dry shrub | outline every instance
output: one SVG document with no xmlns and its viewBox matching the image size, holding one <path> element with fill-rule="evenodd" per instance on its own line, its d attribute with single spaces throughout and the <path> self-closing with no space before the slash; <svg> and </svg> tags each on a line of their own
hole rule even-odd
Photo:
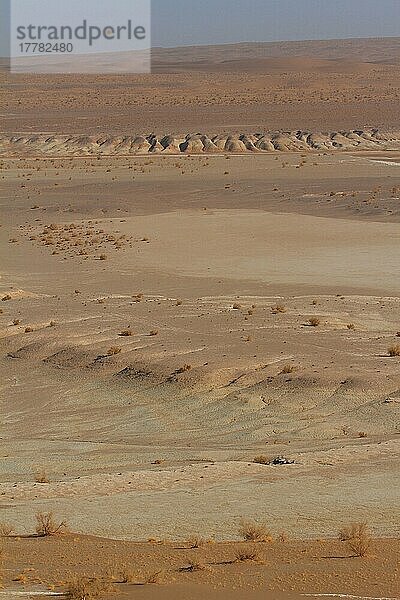
<svg viewBox="0 0 400 600">
<path fill-rule="evenodd" d="M 9 537 L 15 531 L 13 526 L 8 523 L 4 522 L 1 522 L 0 525 L 0 537 Z"/>
<path fill-rule="evenodd" d="M 195 549 L 199 548 L 204 547 L 206 543 L 205 539 L 198 535 L 192 535 L 188 540 L 187 542 L 190 548 Z"/>
<path fill-rule="evenodd" d="M 133 571 L 129 566 L 124 565 L 120 566 L 116 566 L 110 569 L 107 574 L 109 577 L 109 579 L 115 583 L 126 584 L 134 584 L 139 583 L 139 579 L 138 574 Z"/>
<path fill-rule="evenodd" d="M 176 370 L 176 374 L 181 374 L 191 370 L 191 365 L 187 364 L 184 365 Z"/>
<path fill-rule="evenodd" d="M 156 336 L 158 335 L 159 331 L 157 330 L 151 330 L 149 334 L 151 337 Z"/>
<path fill-rule="evenodd" d="M 287 310 L 284 304 L 276 304 L 276 305 L 271 307 L 271 310 L 273 314 L 285 313 Z"/>
<path fill-rule="evenodd" d="M 355 330 L 355 325 L 354 323 L 350 323 L 348 324 L 347 325 L 347 329 L 350 330 Z"/>
<path fill-rule="evenodd" d="M 65 521 L 58 522 L 56 521 L 52 512 L 47 513 L 37 513 L 35 517 L 36 519 L 36 526 L 35 530 L 37 535 L 40 537 L 45 537 L 55 535 L 63 532 L 66 530 L 67 526 Z"/>
<path fill-rule="evenodd" d="M 104 261 L 107 260 L 107 256 L 105 254 L 101 254 L 99 258 L 100 261 Z"/>
<path fill-rule="evenodd" d="M 190 572 L 203 571 L 207 568 L 205 564 L 193 559 L 192 559 L 188 561 L 188 565 L 180 569 L 181 571 Z"/>
<path fill-rule="evenodd" d="M 118 335 L 121 337 L 129 337 L 133 335 L 133 334 L 132 330 L 128 328 L 129 329 L 122 330 Z"/>
<path fill-rule="evenodd" d="M 46 484 L 50 483 L 50 481 L 45 470 L 43 469 L 35 473 L 35 482 L 38 483 L 42 484 Z"/>
<path fill-rule="evenodd" d="M 368 553 L 372 542 L 367 523 L 363 522 L 364 523 L 353 523 L 342 528 L 339 532 L 339 540 L 346 542 L 347 546 L 354 556 L 363 557 Z"/>
<path fill-rule="evenodd" d="M 98 577 L 76 576 L 67 584 L 66 592 L 66 596 L 74 600 L 90 600 L 98 597 L 112 590 L 111 584 L 107 581 Z"/>
<path fill-rule="evenodd" d="M 12 326 L 17 326 L 21 323 L 20 319 L 13 319 L 12 324 L 14 325 Z"/>
<path fill-rule="evenodd" d="M 153 573 L 149 575 L 146 579 L 146 583 L 149 584 L 161 584 L 165 581 L 166 575 L 164 570 L 160 570 Z"/>
<path fill-rule="evenodd" d="M 280 372 L 280 374 L 290 374 L 294 372 L 295 370 L 295 366 L 288 364 L 289 365 L 285 365 Z"/>
<path fill-rule="evenodd" d="M 107 351 L 107 356 L 111 356 L 116 355 L 120 353 L 121 353 L 122 349 L 119 347 L 112 346 L 114 347 L 110 347 Z"/>
<path fill-rule="evenodd" d="M 317 317 L 311 317 L 308 321 L 309 325 L 313 327 L 315 327 L 319 326 L 321 322 L 319 318 Z"/>
<path fill-rule="evenodd" d="M 256 456 L 253 460 L 254 463 L 266 465 L 269 464 L 269 459 L 267 456 L 263 455 L 258 455 L 260 456 Z"/>
<path fill-rule="evenodd" d="M 284 531 L 283 531 L 279 533 L 277 539 L 279 542 L 283 543 L 287 542 L 289 538 L 288 534 Z"/>
<path fill-rule="evenodd" d="M 235 553 L 235 562 L 245 562 L 249 561 L 256 562 L 260 562 L 261 558 L 259 550 L 254 546 L 250 546 L 252 547 L 242 548 L 238 549 Z"/>
<path fill-rule="evenodd" d="M 34 331 L 34 329 L 32 327 L 28 326 L 26 326 L 24 332 L 26 333 L 30 333 Z"/>
<path fill-rule="evenodd" d="M 400 345 L 398 344 L 394 345 L 393 345 L 388 348 L 388 355 L 391 357 L 396 357 L 400 356 Z"/>
<path fill-rule="evenodd" d="M 241 304 L 237 303 L 234 303 L 232 308 L 235 310 L 240 310 L 241 308 Z"/>
<path fill-rule="evenodd" d="M 272 537 L 270 532 L 267 526 L 263 523 L 259 523 L 255 521 L 247 520 L 242 520 L 239 529 L 239 533 L 242 538 L 247 541 L 258 542 L 265 542 L 272 541 Z"/>
</svg>

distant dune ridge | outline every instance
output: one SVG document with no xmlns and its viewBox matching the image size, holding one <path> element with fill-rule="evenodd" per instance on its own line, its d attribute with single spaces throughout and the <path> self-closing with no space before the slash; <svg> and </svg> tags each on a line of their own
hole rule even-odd
<svg viewBox="0 0 400 600">
<path fill-rule="evenodd" d="M 328 133 L 302 131 L 229 135 L 186 134 L 180 137 L 169 135 L 161 137 L 152 134 L 147 136 L 69 135 L 0 135 L 0 155 L 7 156 L 66 155 L 71 156 L 108 155 L 189 154 L 234 154 L 299 151 L 337 151 L 360 150 L 400 150 L 400 131 L 384 132 L 377 129 L 364 129 L 366 130 L 340 131 Z"/>
<path fill-rule="evenodd" d="M 292 70 L 305 70 L 316 67 L 335 67 L 336 61 L 341 68 L 347 63 L 359 66 L 363 63 L 400 65 L 400 38 L 353 38 L 355 39 L 289 41 L 275 42 L 254 42 L 209 46 L 195 46 L 180 48 L 152 48 L 152 72 L 160 72 L 193 70 L 216 71 L 268 71 L 272 68 Z"/>
</svg>

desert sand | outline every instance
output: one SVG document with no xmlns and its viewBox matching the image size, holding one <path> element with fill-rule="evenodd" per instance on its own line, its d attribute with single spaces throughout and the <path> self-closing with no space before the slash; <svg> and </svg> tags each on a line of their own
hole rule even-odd
<svg viewBox="0 0 400 600">
<path fill-rule="evenodd" d="M 292 111 L 270 98 L 280 118 L 265 117 L 267 101 L 253 95 L 242 104 L 223 99 L 215 100 L 228 122 L 218 121 L 216 108 L 196 92 L 201 77 L 216 78 L 227 93 L 242 67 L 221 69 L 228 52 L 192 73 L 174 57 L 174 64 L 190 91 L 180 108 L 168 102 L 154 113 L 155 95 L 139 109 L 129 102 L 132 79 L 62 77 L 50 79 L 3 74 L 5 118 L 0 139 L 1 196 L 0 365 L 2 396 L 0 522 L 11 523 L 16 533 L 4 540 L 6 594 L 48 589 L 61 593 L 72 575 L 112 575 L 117 596 L 137 598 L 254 598 L 299 599 L 304 594 L 346 594 L 375 598 L 398 598 L 400 346 L 399 291 L 400 158 L 397 113 L 393 110 L 397 80 L 396 40 L 371 42 L 366 81 L 371 70 L 390 70 L 392 97 L 383 92 L 385 78 L 374 77 L 372 96 L 386 95 L 388 120 L 383 102 L 377 119 L 369 122 L 373 103 L 346 87 L 349 104 L 358 106 L 357 118 L 349 119 L 347 99 L 331 114 L 332 90 L 320 101 L 309 126 L 307 94 Z M 339 528 L 350 522 L 368 522 L 373 540 L 368 556 L 355 558 L 337 538 Z M 241 518 L 266 523 L 272 540 L 257 544 L 256 560 L 236 561 L 237 549 L 250 547 L 238 535 Z M 34 537 L 36 513 L 53 511 L 72 533 L 46 538 Z M 171 75 L 164 72 L 175 53 L 168 51 L 159 60 L 159 73 L 142 78 L 144 99 L 152 87 L 172 95 Z M 317 51 L 305 46 L 318 85 L 334 75 L 328 68 L 319 79 L 320 61 L 343 61 L 327 43 Z M 284 44 L 268 59 L 297 81 L 298 65 Z M 358 61 L 369 45 L 364 41 L 343 48 L 348 61 Z M 274 64 L 265 72 L 250 72 L 260 91 L 278 67 Z M 132 584 L 117 583 L 124 567 L 137 573 Z M 254 128 L 253 102 L 264 114 L 260 129 Z M 210 541 L 193 550 L 187 542 L 194 534 Z M 112 111 L 105 105 L 124 87 L 126 93 Z M 209 152 L 206 145 L 217 137 L 223 142 L 217 152 Z M 158 584 L 141 585 L 157 571 L 163 574 Z M 77 97 L 72 103 L 62 100 L 64 85 Z M 250 149 L 268 136 L 274 148 Z M 184 569 L 196 558 L 202 567 L 193 573 Z M 252 122 L 238 120 L 238 110 L 248 113 Z M 134 145 L 138 137 L 146 141 L 143 153 Z M 187 133 L 209 129 L 206 137 Z M 201 110 L 209 115 L 200 129 Z M 234 61 L 246 61 L 247 48 Z M 29 95 L 20 90 L 29 80 Z M 134 110 L 137 120 L 126 126 Z"/>
</svg>

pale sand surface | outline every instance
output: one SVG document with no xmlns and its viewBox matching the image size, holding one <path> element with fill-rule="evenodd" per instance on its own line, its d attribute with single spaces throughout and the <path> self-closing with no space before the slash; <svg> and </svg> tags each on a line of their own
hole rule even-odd
<svg viewBox="0 0 400 600">
<path fill-rule="evenodd" d="M 78 531 L 126 539 L 155 536 L 182 539 L 194 530 L 219 539 L 236 538 L 239 518 L 265 516 L 275 533 L 284 528 L 299 538 L 331 535 L 350 516 L 368 520 L 380 535 L 397 533 L 399 398 L 399 360 L 387 357 L 387 347 L 397 343 L 399 299 L 398 193 L 400 176 L 387 155 L 317 155 L 299 169 L 300 155 L 288 154 L 277 160 L 272 156 L 241 158 L 132 159 L 8 161 L 0 234 L 4 250 L 1 289 L 12 298 L 2 302 L 3 442 L 2 515 L 23 530 L 32 526 L 35 511 L 55 508 Z M 296 464 L 278 467 L 253 464 L 254 457 L 261 454 L 271 458 L 284 454 Z M 45 467 L 51 480 L 49 485 L 34 484 L 33 472 Z M 312 315 L 321 319 L 319 328 L 306 326 Z M 104 356 L 113 345 L 122 351 L 113 357 Z M 17 190 L 10 210 L 7 190 Z M 285 313 L 273 314 L 275 304 L 284 304 Z M 133 333 L 128 338 L 117 335 L 128 327 Z M 286 365 L 293 367 L 293 374 L 279 374 Z"/>
</svg>

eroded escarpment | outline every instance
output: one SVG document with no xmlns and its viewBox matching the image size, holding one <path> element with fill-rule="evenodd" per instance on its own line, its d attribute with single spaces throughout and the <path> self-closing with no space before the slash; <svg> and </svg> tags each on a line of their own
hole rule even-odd
<svg viewBox="0 0 400 600">
<path fill-rule="evenodd" d="M 44 134 L 8 135 L 0 135 L 0 156 L 35 156 L 39 155 L 58 156 L 91 156 L 170 154 L 174 155 L 189 154 L 235 154 L 301 151 L 317 152 L 321 151 L 384 150 L 400 150 L 400 131 L 387 132 L 376 129 L 366 129 L 364 130 L 338 131 L 327 133 L 303 131 L 226 135 L 188 134 L 180 136 L 167 135 L 163 136 L 145 135 L 109 136 L 105 134 L 96 136 L 80 135 L 48 135 Z"/>
</svg>

